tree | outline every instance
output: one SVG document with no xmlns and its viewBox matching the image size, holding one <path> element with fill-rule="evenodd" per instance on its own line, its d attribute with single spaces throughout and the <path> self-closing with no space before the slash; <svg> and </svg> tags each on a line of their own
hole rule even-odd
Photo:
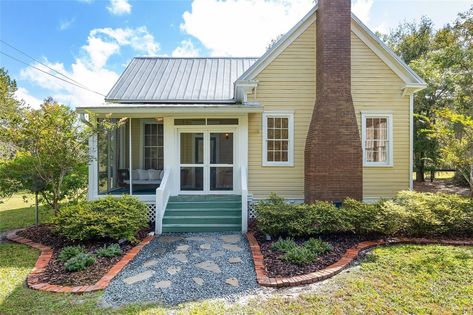
<svg viewBox="0 0 473 315">
<path fill-rule="evenodd" d="M 49 97 L 38 110 L 30 109 L 23 109 L 20 120 L 14 113 L 9 113 L 3 118 L 5 122 L 0 132 L 0 141 L 11 144 L 15 151 L 12 159 L 4 159 L 0 164 L 0 196 L 5 197 L 17 192 L 26 190 L 33 191 L 36 184 L 40 181 L 44 184 L 45 189 L 41 192 L 42 200 L 56 211 L 59 207 L 60 200 L 69 199 L 75 199 L 85 192 L 87 176 L 87 163 L 89 159 L 86 145 L 90 132 L 78 123 L 76 113 L 66 106 L 57 103 Z"/>
<path fill-rule="evenodd" d="M 440 151 L 442 160 L 448 165 L 454 166 L 456 170 L 462 174 L 469 184 L 471 196 L 473 196 L 473 117 L 457 113 L 449 109 L 444 109 L 436 112 L 436 119 L 429 136 L 437 139 L 441 145 Z"/>
</svg>

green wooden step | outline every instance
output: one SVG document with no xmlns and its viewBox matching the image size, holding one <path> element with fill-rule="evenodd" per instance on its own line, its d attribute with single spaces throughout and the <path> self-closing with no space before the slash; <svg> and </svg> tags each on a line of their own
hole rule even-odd
<svg viewBox="0 0 473 315">
<path fill-rule="evenodd" d="M 163 224 L 207 224 L 205 225 L 212 224 L 241 224 L 241 216 L 165 216 L 163 219 Z"/>
<path fill-rule="evenodd" d="M 223 216 L 221 215 L 230 216 L 241 216 L 241 208 L 237 208 L 235 209 L 166 209 L 164 217 L 171 216 Z"/>
<path fill-rule="evenodd" d="M 223 209 L 234 209 L 238 208 L 241 209 L 241 201 L 227 201 L 223 202 L 209 201 L 173 201 L 168 203 L 166 209 L 214 209 L 218 208 Z"/>
<path fill-rule="evenodd" d="M 163 224 L 163 232 L 213 232 L 234 231 L 241 231 L 241 224 Z"/>
</svg>

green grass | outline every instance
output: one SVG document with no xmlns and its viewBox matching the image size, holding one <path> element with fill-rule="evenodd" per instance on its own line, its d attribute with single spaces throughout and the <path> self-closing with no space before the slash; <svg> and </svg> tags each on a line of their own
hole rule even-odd
<svg viewBox="0 0 473 315">
<path fill-rule="evenodd" d="M 197 302 L 184 305 L 175 310 L 178 314 L 350 314 L 468 314 L 473 312 L 473 247 L 424 246 L 404 245 L 376 249 L 359 267 L 325 282 L 313 293 L 288 298 L 277 295 L 266 300 L 259 298 L 250 299 L 249 304 L 226 306 L 218 302 Z M 97 306 L 101 293 L 95 293 L 79 295 L 46 293 L 25 288 L 24 279 L 36 261 L 37 251 L 21 245 L 11 244 L 0 244 L 0 314 L 161 314 L 170 310 L 156 305 L 137 305 L 116 309 L 104 309 Z"/>
<path fill-rule="evenodd" d="M 35 211 L 34 206 L 34 196 L 30 195 L 25 195 L 27 198 L 27 202 L 24 202 L 23 195 L 17 194 L 8 199 L 2 201 L 5 201 L 0 204 L 0 232 L 2 232 L 13 229 L 26 227 L 34 224 Z M 50 220 L 52 213 L 44 207 L 40 207 L 40 212 L 39 217 L 41 223 L 46 223 Z"/>
</svg>

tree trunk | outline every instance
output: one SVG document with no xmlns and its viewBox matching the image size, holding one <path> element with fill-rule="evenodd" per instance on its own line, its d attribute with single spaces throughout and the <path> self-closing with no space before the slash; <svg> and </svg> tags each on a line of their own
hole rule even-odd
<svg viewBox="0 0 473 315">
<path fill-rule="evenodd" d="M 430 180 L 432 183 L 435 179 L 435 170 L 431 170 L 430 173 Z"/>
<path fill-rule="evenodd" d="M 470 166 L 469 182 L 470 192 L 470 196 L 473 197 L 473 164 L 471 165 Z"/>
<path fill-rule="evenodd" d="M 424 156 L 423 152 L 421 152 L 421 158 L 418 165 L 417 164 L 416 177 L 416 181 L 419 182 L 425 182 L 425 162 L 423 158 Z"/>
</svg>

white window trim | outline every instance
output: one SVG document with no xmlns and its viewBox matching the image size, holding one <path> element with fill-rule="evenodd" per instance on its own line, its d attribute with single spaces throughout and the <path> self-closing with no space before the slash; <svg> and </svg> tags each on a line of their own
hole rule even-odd
<svg viewBox="0 0 473 315">
<path fill-rule="evenodd" d="M 153 119 L 140 119 L 140 134 L 139 139 L 140 143 L 139 146 L 140 150 L 139 155 L 139 161 L 140 169 L 144 169 L 144 159 L 145 161 L 144 152 L 144 136 L 145 124 L 162 124 Z M 163 151 L 164 149 L 164 138 L 163 140 Z M 164 131 L 164 125 L 163 127 L 163 133 Z M 163 154 L 163 158 L 164 160 L 164 156 Z"/>
<path fill-rule="evenodd" d="M 264 112 L 262 116 L 262 126 L 263 130 L 262 135 L 262 166 L 294 166 L 294 111 L 276 111 L 274 112 Z M 288 118 L 288 162 L 279 162 L 267 161 L 267 118 Z"/>
<path fill-rule="evenodd" d="M 364 167 L 394 167 L 393 160 L 393 117 L 392 113 L 380 112 L 362 112 L 361 119 L 362 117 L 362 142 L 363 164 Z M 388 158 L 386 162 L 370 162 L 366 161 L 366 118 L 387 118 L 388 146 Z"/>
</svg>

